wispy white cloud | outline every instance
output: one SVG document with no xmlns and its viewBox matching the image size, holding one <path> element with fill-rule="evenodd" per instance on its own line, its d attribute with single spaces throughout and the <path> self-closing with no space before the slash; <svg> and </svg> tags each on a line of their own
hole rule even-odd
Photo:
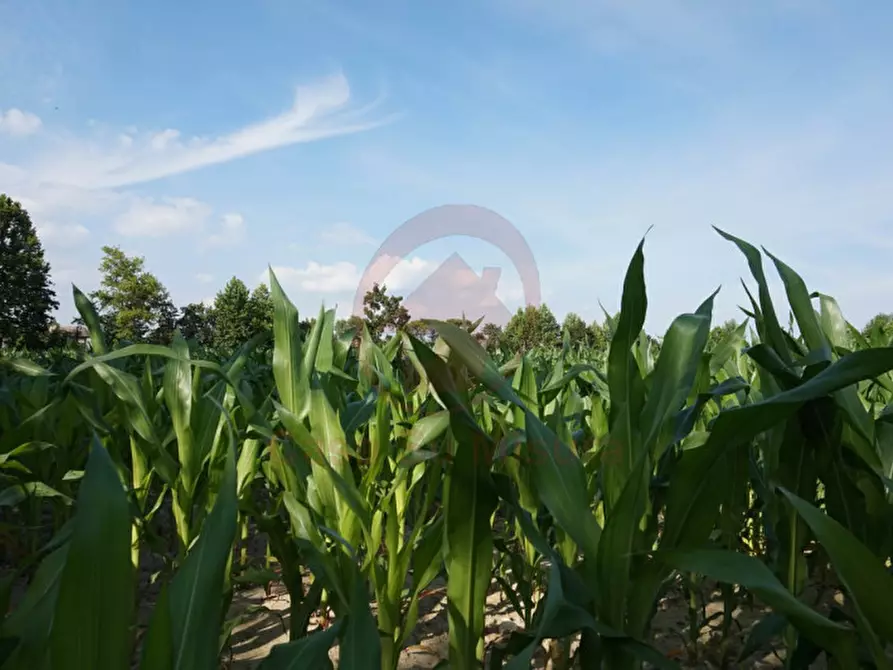
<svg viewBox="0 0 893 670">
<path fill-rule="evenodd" d="M 201 283 L 211 283 L 214 279 L 214 275 L 206 273 L 199 273 L 195 275 L 195 279 Z"/>
<path fill-rule="evenodd" d="M 158 200 L 151 198 L 139 198 L 133 200 L 129 207 L 116 218 L 114 226 L 118 233 L 131 237 L 161 237 L 184 232 L 192 232 L 202 228 L 213 209 L 207 204 L 191 198 L 165 198 Z"/>
<path fill-rule="evenodd" d="M 50 221 L 46 221 L 37 225 L 38 235 L 41 241 L 60 246 L 72 246 L 82 241 L 89 236 L 89 231 L 85 226 L 76 223 L 70 224 L 58 224 Z"/>
<path fill-rule="evenodd" d="M 386 285 L 389 292 L 398 291 L 404 291 L 414 288 L 439 266 L 438 262 L 416 256 L 409 258 L 400 259 L 394 267 L 383 279 L 380 283 Z M 370 273 L 373 277 L 380 272 L 377 268 L 385 266 L 393 262 L 393 257 L 384 255 L 377 259 L 370 269 Z"/>
<path fill-rule="evenodd" d="M 11 108 L 5 111 L 0 110 L 0 133 L 3 133 L 14 136 L 27 136 L 35 133 L 42 127 L 42 121 L 38 116 L 32 113 L 15 108 Z"/>
<path fill-rule="evenodd" d="M 323 244 L 352 245 L 356 245 L 363 246 L 375 244 L 375 239 L 358 227 L 348 222 L 340 222 L 326 227 L 319 233 L 318 238 Z"/>
<path fill-rule="evenodd" d="M 297 290 L 318 293 L 341 293 L 354 290 L 359 282 L 360 276 L 357 266 L 352 263 L 344 261 L 331 264 L 321 264 L 310 260 L 304 269 L 285 266 L 274 266 L 273 270 L 279 282 L 287 290 Z M 264 272 L 259 276 L 259 281 L 268 281 L 268 273 Z"/>
<path fill-rule="evenodd" d="M 362 274 L 362 269 L 352 262 L 342 261 L 325 265 L 311 260 L 305 267 L 274 266 L 273 269 L 279 281 L 287 291 L 300 291 L 330 294 L 352 294 L 358 287 Z M 407 259 L 401 259 L 381 283 L 386 285 L 389 292 L 406 290 L 416 286 L 438 266 L 435 262 L 418 257 L 414 257 Z M 268 276 L 266 272 L 260 275 L 260 281 L 268 282 Z M 377 262 L 385 263 L 387 259 L 383 258 Z"/>
<path fill-rule="evenodd" d="M 764 14 L 780 18 L 792 15 L 801 19 L 812 17 L 821 3 L 804 3 L 797 1 L 778 2 L 764 7 L 743 3 L 739 6 L 728 3 L 688 3 L 681 0 L 658 0 L 648 3 L 626 2 L 622 0 L 562 0 L 556 3 L 545 0 L 500 0 L 495 4 L 511 16 L 534 22 L 541 28 L 561 30 L 562 34 L 576 39 L 583 45 L 606 54 L 627 54 L 632 51 L 647 54 L 653 59 L 669 52 L 678 55 L 710 52 L 712 56 L 731 57 L 747 35 L 748 21 Z"/>
<path fill-rule="evenodd" d="M 184 137 L 178 129 L 169 129 L 148 133 L 116 133 L 111 138 L 57 139 L 56 145 L 28 168 L 43 181 L 93 189 L 110 189 L 142 183 L 229 161 L 275 148 L 369 130 L 392 120 L 395 116 L 373 119 L 368 116 L 377 103 L 355 110 L 347 107 L 351 97 L 349 85 L 343 74 L 339 73 L 314 84 L 298 87 L 292 107 L 281 114 L 216 137 Z"/>
<path fill-rule="evenodd" d="M 220 224 L 218 229 L 204 240 L 205 246 L 229 246 L 237 244 L 244 240 L 245 234 L 245 226 L 244 217 L 238 213 L 227 213 L 222 216 Z"/>
</svg>

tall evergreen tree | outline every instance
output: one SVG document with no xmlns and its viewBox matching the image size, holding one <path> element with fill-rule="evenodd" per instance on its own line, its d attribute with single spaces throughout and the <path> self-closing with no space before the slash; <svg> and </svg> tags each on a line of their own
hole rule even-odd
<svg viewBox="0 0 893 670">
<path fill-rule="evenodd" d="M 99 267 L 102 277 L 99 289 L 91 294 L 91 298 L 96 302 L 104 330 L 111 340 L 146 341 L 165 343 L 169 341 L 175 326 L 177 312 L 167 290 L 155 275 L 145 270 L 144 257 L 129 257 L 117 246 L 103 246 L 102 250 L 104 255 Z"/>
<path fill-rule="evenodd" d="M 562 331 L 567 331 L 572 345 L 579 346 L 588 347 L 591 340 L 591 334 L 585 322 L 580 316 L 573 312 L 569 312 L 565 317 L 562 327 Z"/>
<path fill-rule="evenodd" d="M 265 283 L 261 283 L 251 294 L 248 303 L 249 333 L 253 336 L 258 333 L 271 329 L 273 324 L 273 314 L 274 308 L 271 295 Z"/>
<path fill-rule="evenodd" d="M 589 332 L 589 342 L 592 349 L 598 353 L 607 355 L 613 333 L 612 326 L 606 321 L 603 325 L 597 321 L 593 321 L 588 328 Z"/>
<path fill-rule="evenodd" d="M 190 340 L 202 347 L 211 346 L 213 334 L 213 316 L 211 311 L 204 303 L 190 303 L 181 309 L 181 313 L 177 322 L 177 326 L 186 340 Z"/>
<path fill-rule="evenodd" d="M 47 342 L 52 319 L 51 314 L 58 306 L 50 277 L 50 265 L 44 258 L 44 253 L 35 228 L 28 213 L 21 205 L 4 194 L 0 194 L 0 345 L 39 348 Z"/>
<path fill-rule="evenodd" d="M 233 276 L 216 296 L 213 309 L 214 319 L 214 330 L 213 343 L 215 348 L 222 352 L 228 353 L 233 351 L 251 337 L 250 294 L 248 288 L 241 280 Z"/>
</svg>

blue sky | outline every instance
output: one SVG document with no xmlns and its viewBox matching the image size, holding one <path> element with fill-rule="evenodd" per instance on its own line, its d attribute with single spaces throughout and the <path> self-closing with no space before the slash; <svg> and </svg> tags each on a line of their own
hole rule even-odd
<svg viewBox="0 0 893 670">
<path fill-rule="evenodd" d="M 515 224 L 535 251 L 544 299 L 560 318 L 572 310 L 590 320 L 618 307 L 623 274 L 638 241 L 651 225 L 645 246 L 650 330 L 662 331 L 676 314 L 692 310 L 720 284 L 715 318 L 734 318 L 746 299 L 738 278 L 749 277 L 743 257 L 711 229 L 712 224 L 767 248 L 801 273 L 810 288 L 837 297 L 848 319 L 860 325 L 878 311 L 893 311 L 893 85 L 892 4 L 803 0 L 712 2 L 589 0 L 484 0 L 447 3 L 262 0 L 249 3 L 16 0 L 4 6 L 0 35 L 0 189 L 27 205 L 44 241 L 66 322 L 73 314 L 70 283 L 92 291 L 104 243 L 141 255 L 180 305 L 211 298 L 233 274 L 255 286 L 270 263 L 301 312 L 316 312 L 322 302 L 348 315 L 358 278 L 387 234 L 411 217 L 438 204 L 465 203 L 489 207 Z M 455 250 L 479 271 L 486 265 L 502 266 L 499 295 L 512 310 L 523 302 L 519 278 L 502 252 L 481 241 L 454 238 L 422 246 L 395 268 L 387 283 L 405 295 Z"/>
</svg>

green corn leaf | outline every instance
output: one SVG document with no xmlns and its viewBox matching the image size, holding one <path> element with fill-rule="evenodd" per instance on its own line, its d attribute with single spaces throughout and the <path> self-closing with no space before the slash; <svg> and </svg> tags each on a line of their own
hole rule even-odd
<svg viewBox="0 0 893 670">
<path fill-rule="evenodd" d="M 773 396 L 761 402 L 725 410 L 717 418 L 707 441 L 703 446 L 686 451 L 676 467 L 667 500 L 666 519 L 662 543 L 663 548 L 685 548 L 702 543 L 711 530 L 725 486 L 721 471 L 730 465 L 725 456 L 728 450 L 738 447 L 792 415 L 805 403 L 833 393 L 865 379 L 871 379 L 893 368 L 893 348 L 858 351 L 841 358 L 798 387 Z"/>
<path fill-rule="evenodd" d="M 603 623 L 621 630 L 625 627 L 627 599 L 631 579 L 635 577 L 632 570 L 634 554 L 638 549 L 639 524 L 648 501 L 648 486 L 650 478 L 650 460 L 644 451 L 640 456 L 616 504 L 609 514 L 600 540 L 596 562 L 596 572 L 598 580 L 597 599 Z"/>
<path fill-rule="evenodd" d="M 572 537 L 587 558 L 594 561 L 598 551 L 601 529 L 590 511 L 590 501 L 582 462 L 548 427 L 532 414 L 528 413 L 526 417 L 527 449 L 534 486 L 543 504 L 549 509 L 559 526 Z"/>
<path fill-rule="evenodd" d="M 311 433 L 324 456 L 333 469 L 343 476 L 350 469 L 347 457 L 347 448 L 346 439 L 338 417 L 321 389 L 313 389 L 311 392 L 310 411 Z"/>
<path fill-rule="evenodd" d="M 36 481 L 12 485 L 0 492 L 0 508 L 5 507 L 15 507 L 24 501 L 31 497 L 44 498 L 58 498 L 67 504 L 71 504 L 73 500 L 57 490 L 42 482 Z"/>
<path fill-rule="evenodd" d="M 851 348 L 851 338 L 848 325 L 838 304 L 833 297 L 820 293 L 813 293 L 810 297 L 817 297 L 820 302 L 820 325 L 825 337 L 833 347 L 847 349 Z"/>
<path fill-rule="evenodd" d="M 782 279 L 799 328 L 808 347 L 816 356 L 818 361 L 831 361 L 831 348 L 821 324 L 812 306 L 809 293 L 801 277 L 781 261 L 767 252 L 774 262 Z M 873 426 L 870 417 L 862 405 L 855 388 L 847 388 L 835 393 L 838 404 L 848 417 L 851 425 L 859 434 L 862 439 L 856 446 L 857 452 L 871 467 L 877 467 L 878 463 L 870 448 L 874 441 Z M 840 329 L 839 323 L 837 327 L 838 333 Z"/>
<path fill-rule="evenodd" d="M 16 357 L 14 358 L 0 358 L 0 363 L 17 373 L 30 377 L 51 377 L 56 375 L 34 362 L 25 358 Z"/>
<path fill-rule="evenodd" d="M 163 382 L 163 396 L 173 424 L 173 429 L 176 435 L 183 489 L 191 499 L 201 465 L 202 454 L 194 438 L 192 423 L 193 391 L 193 374 L 187 342 L 177 332 L 174 337 L 172 348 L 179 357 L 166 361 Z"/>
<path fill-rule="evenodd" d="M 49 667 L 49 644 L 62 576 L 66 563 L 69 542 L 65 541 L 48 555 L 40 564 L 22 600 L 17 606 L 2 622 L 0 629 L 0 648 L 7 647 L 11 648 L 11 652 L 2 666 L 3 670 L 29 670 Z"/>
<path fill-rule="evenodd" d="M 97 359 L 93 359 L 91 363 L 93 368 L 111 389 L 114 394 L 127 407 L 129 419 L 134 430 L 145 440 L 153 445 L 159 445 L 160 441 L 150 417 L 142 391 L 136 379 L 128 373 L 113 367 Z M 74 373 L 69 374 L 70 378 Z"/>
<path fill-rule="evenodd" d="M 664 657 L 655 649 L 595 619 L 585 607 L 582 592 L 586 590 L 578 577 L 557 559 L 550 564 L 548 588 L 545 599 L 540 603 L 539 622 L 536 633 L 530 637 L 530 641 L 506 666 L 506 670 L 520 670 L 530 668 L 532 657 L 541 640 L 549 638 L 561 639 L 579 631 L 591 631 L 632 658 L 649 663 L 651 667 L 667 670 L 678 670 L 678 666 Z M 594 660 L 584 657 L 584 666 Z"/>
<path fill-rule="evenodd" d="M 298 312 L 281 287 L 272 269 L 269 268 L 271 291 L 274 308 L 273 328 L 274 334 L 273 361 L 273 374 L 282 405 L 299 418 L 304 419 L 310 408 L 309 381 L 309 371 L 303 368 L 302 344 Z"/>
<path fill-rule="evenodd" d="M 130 539 L 131 525 L 129 503 L 117 471 L 108 453 L 98 439 L 94 436 L 85 476 L 79 491 L 76 514 L 65 566 L 61 578 L 50 643 L 53 668 L 76 670 L 116 670 L 127 665 L 130 648 L 130 626 L 134 613 L 134 577 L 130 554 Z"/>
<path fill-rule="evenodd" d="M 168 583 L 162 585 L 159 597 L 155 604 L 150 625 L 143 640 L 142 658 L 139 670 L 168 670 L 173 667 L 174 642 L 170 601 L 170 589 Z"/>
<path fill-rule="evenodd" d="M 427 445 L 441 437 L 446 431 L 450 424 L 450 415 L 448 411 L 442 410 L 422 418 L 414 424 L 410 432 L 407 442 L 407 450 L 414 451 Z"/>
<path fill-rule="evenodd" d="M 490 521 L 497 499 L 489 473 L 489 468 L 482 466 L 479 450 L 475 445 L 475 435 L 461 418 L 454 416 L 451 425 L 455 448 L 453 464 L 447 479 L 444 504 L 446 517 L 444 559 L 447 575 L 447 595 L 449 602 L 449 660 L 457 667 L 468 668 L 477 667 L 480 661 L 477 650 L 484 633 L 484 608 L 490 583 L 493 545 L 493 534 Z"/>
<path fill-rule="evenodd" d="M 329 651 L 337 639 L 343 627 L 343 620 L 339 620 L 327 629 L 315 632 L 298 640 L 274 646 L 267 658 L 258 666 L 258 670 L 307 670 L 311 669 L 329 670 L 334 667 L 329 657 Z"/>
<path fill-rule="evenodd" d="M 169 586 L 169 611 L 165 612 L 156 606 L 147 635 L 154 635 L 163 640 L 167 638 L 165 627 L 170 626 L 172 645 L 171 663 L 168 667 L 174 670 L 204 670 L 216 664 L 223 601 L 222 594 L 237 526 L 237 497 L 234 446 L 231 441 L 226 452 L 221 485 L 210 515 L 206 519 L 197 539 Z M 153 632 L 155 626 L 162 630 Z"/>
<path fill-rule="evenodd" d="M 107 349 L 102 330 L 99 316 L 93 304 L 86 295 L 81 292 L 76 286 L 72 284 L 73 295 L 76 308 L 87 327 L 90 335 L 92 351 L 94 355 L 102 355 L 106 353 Z"/>
<path fill-rule="evenodd" d="M 846 588 L 860 614 L 871 628 L 884 640 L 893 640 L 893 619 L 890 615 L 890 605 L 893 601 L 893 578 L 885 567 L 882 561 L 837 521 L 786 489 L 779 488 L 783 495 L 787 498 L 815 535 L 830 558 L 836 573 Z"/>
<path fill-rule="evenodd" d="M 609 418 L 612 445 L 617 450 L 618 458 L 614 459 L 609 467 L 603 467 L 603 481 L 606 508 L 610 509 L 617 501 L 641 449 L 641 428 L 638 420 L 645 402 L 645 390 L 637 361 L 631 350 L 638 341 L 644 324 L 647 307 L 647 300 L 644 277 L 644 237 L 640 242 L 629 264 L 623 286 L 620 315 L 610 345 L 608 357 L 608 383 L 611 398 Z"/>
<path fill-rule="evenodd" d="M 381 642 L 378 629 L 369 606 L 369 599 L 365 580 L 358 572 L 353 579 L 355 583 L 342 639 L 339 648 L 339 669 L 348 670 L 381 670 Z"/>
<path fill-rule="evenodd" d="M 834 655 L 843 667 L 858 667 L 855 655 L 855 631 L 850 627 L 827 619 L 798 600 L 782 585 L 768 567 L 758 559 L 735 552 L 724 550 L 691 550 L 685 551 L 660 552 L 657 557 L 679 570 L 703 575 L 725 583 L 742 585 L 772 607 L 775 612 L 783 615 L 811 640 Z"/>
<path fill-rule="evenodd" d="M 766 250 L 767 255 L 772 259 L 783 282 L 789 302 L 803 338 L 810 351 L 818 352 L 822 360 L 830 361 L 831 357 L 830 347 L 811 302 L 810 295 L 803 280 L 794 270 Z"/>
<path fill-rule="evenodd" d="M 758 286 L 760 309 L 756 315 L 757 325 L 762 340 L 774 349 L 785 365 L 790 365 L 792 361 L 785 338 L 777 317 L 763 269 L 761 256 L 758 250 L 748 243 L 715 227 L 714 228 L 722 237 L 736 245 L 746 258 L 750 270 Z"/>
<path fill-rule="evenodd" d="M 689 395 L 694 384 L 702 354 L 708 338 L 710 330 L 714 293 L 696 313 L 678 316 L 672 323 L 664 337 L 661 352 L 656 365 L 648 397 L 641 415 L 641 423 L 643 427 L 643 445 L 645 450 L 656 458 L 660 455 L 657 440 L 669 420 L 681 409 Z"/>
<path fill-rule="evenodd" d="M 315 571 L 318 578 L 325 579 L 330 588 L 334 591 L 343 602 L 347 602 L 333 559 L 328 553 L 328 549 L 325 540 L 320 532 L 321 527 L 315 522 L 306 506 L 289 493 L 284 493 L 283 500 L 292 525 L 293 537 L 313 550 L 314 554 L 314 560 L 310 562 Z"/>
<path fill-rule="evenodd" d="M 317 317 L 314 321 L 303 348 L 303 358 L 301 368 L 305 375 L 309 378 L 312 374 L 318 355 L 320 344 L 325 326 L 325 310 L 323 305 L 321 305 Z"/>
<path fill-rule="evenodd" d="M 745 335 L 748 323 L 746 319 L 745 322 L 739 325 L 722 340 L 717 344 L 712 352 L 710 360 L 710 375 L 716 375 L 718 371 L 724 367 L 727 362 L 740 353 L 745 343 Z"/>
<path fill-rule="evenodd" d="M 769 647 L 772 640 L 777 637 L 781 636 L 788 623 L 787 619 L 778 613 L 772 612 L 763 617 L 751 630 L 745 642 L 737 656 L 737 662 L 741 663 L 751 655 Z"/>
<path fill-rule="evenodd" d="M 329 372 L 333 371 L 334 356 L 334 330 L 336 311 L 332 309 L 324 312 L 324 314 L 316 356 L 315 367 L 318 371 L 325 372 Z"/>
<path fill-rule="evenodd" d="M 450 350 L 454 352 L 471 373 L 502 400 L 508 402 L 524 406 L 520 400 L 487 353 L 468 331 L 448 322 L 432 320 L 423 320 L 427 324 L 436 329 L 438 334 L 449 346 Z M 414 348 L 417 341 L 410 336 Z"/>
</svg>

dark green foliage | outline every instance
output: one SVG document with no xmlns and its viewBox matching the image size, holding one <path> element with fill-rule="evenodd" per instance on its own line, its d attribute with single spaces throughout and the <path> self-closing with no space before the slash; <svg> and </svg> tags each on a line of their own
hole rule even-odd
<svg viewBox="0 0 893 670">
<path fill-rule="evenodd" d="M 870 320 L 863 329 L 862 333 L 864 337 L 869 338 L 873 335 L 877 335 L 882 338 L 893 338 L 893 313 L 879 313 Z"/>
<path fill-rule="evenodd" d="M 558 347 L 561 342 L 561 330 L 555 317 L 547 305 L 543 304 L 538 307 L 529 305 L 524 309 L 518 309 L 505 328 L 505 343 L 512 349 L 519 352 L 526 352 L 536 347 Z"/>
<path fill-rule="evenodd" d="M 213 345 L 218 351 L 228 353 L 233 351 L 244 342 L 258 333 L 272 329 L 273 305 L 267 285 L 261 284 L 250 294 L 246 285 L 238 278 L 232 277 L 217 295 L 209 316 L 213 323 Z"/>
<path fill-rule="evenodd" d="M 214 319 L 213 344 L 216 349 L 223 352 L 233 351 L 239 344 L 249 339 L 251 331 L 251 320 L 249 314 L 250 293 L 246 285 L 238 278 L 232 277 L 221 291 L 216 296 L 213 309 Z"/>
<path fill-rule="evenodd" d="M 268 287 L 262 283 L 252 292 L 248 302 L 248 315 L 251 335 L 268 330 L 272 329 L 273 313 L 273 305 L 271 296 Z"/>
<path fill-rule="evenodd" d="M 410 320 L 410 315 L 407 309 L 402 304 L 402 296 L 388 295 L 386 285 L 380 285 L 376 283 L 373 287 L 364 297 L 364 312 L 367 325 L 372 336 L 379 339 L 387 331 L 395 331 L 403 328 Z"/>
<path fill-rule="evenodd" d="M 482 326 L 481 331 L 486 349 L 491 355 L 498 350 L 504 347 L 504 333 L 502 329 L 499 325 L 492 323 L 487 323 Z"/>
<path fill-rule="evenodd" d="M 591 335 L 584 320 L 580 316 L 573 312 L 569 312 L 566 316 L 562 325 L 562 330 L 567 332 L 572 345 L 582 347 L 588 347 L 590 343 Z"/>
<path fill-rule="evenodd" d="M 44 260 L 43 249 L 28 213 L 21 205 L 4 194 L 0 194 L 0 346 L 24 346 L 30 348 L 41 348 L 46 344 L 49 328 L 52 322 L 51 313 L 58 305 L 49 275 L 51 266 Z"/>
<path fill-rule="evenodd" d="M 128 257 L 119 247 L 105 246 L 101 249 L 104 255 L 99 268 L 102 275 L 100 288 L 91 294 L 91 298 L 96 302 L 105 334 L 111 341 L 118 341 L 168 343 L 176 324 L 176 310 L 167 290 L 154 274 L 144 270 L 144 257 Z"/>
<path fill-rule="evenodd" d="M 430 343 L 436 339 L 436 331 L 424 322 L 418 320 L 414 320 L 407 323 L 404 330 L 420 340 Z"/>
<path fill-rule="evenodd" d="M 203 348 L 210 346 L 212 342 L 214 322 L 212 310 L 202 303 L 190 303 L 181 309 L 181 314 L 177 322 L 177 326 L 186 340 L 194 343 Z"/>
</svg>

